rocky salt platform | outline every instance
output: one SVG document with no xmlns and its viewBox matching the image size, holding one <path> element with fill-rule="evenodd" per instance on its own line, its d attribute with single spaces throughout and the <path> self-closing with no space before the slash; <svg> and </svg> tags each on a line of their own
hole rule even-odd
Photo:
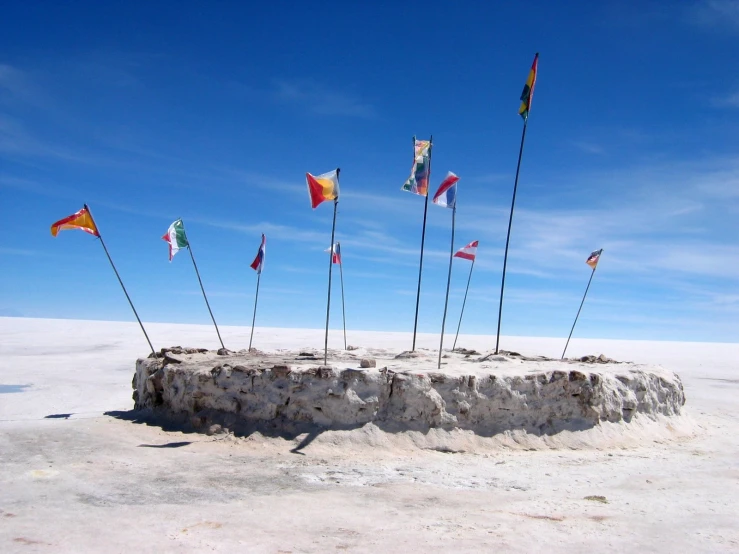
<svg viewBox="0 0 739 554">
<path fill-rule="evenodd" d="M 630 422 L 635 416 L 651 418 L 679 415 L 685 400 L 682 382 L 675 373 L 656 366 L 619 363 L 600 355 L 562 361 L 543 358 L 528 358 L 515 353 L 483 354 L 462 349 L 444 356 L 441 370 L 436 369 L 436 352 L 425 350 L 397 354 L 385 350 L 357 349 L 330 352 L 329 365 L 324 367 L 322 355 L 314 352 L 230 352 L 174 347 L 162 350 L 160 357 L 138 359 L 133 384 L 136 410 L 148 409 L 157 415 L 208 431 L 215 423 L 237 432 L 255 424 L 286 432 L 302 432 L 313 427 L 325 429 L 352 429 L 371 423 L 385 430 L 464 429 L 486 437 L 517 429 L 538 435 L 589 429 L 605 422 Z"/>
</svg>

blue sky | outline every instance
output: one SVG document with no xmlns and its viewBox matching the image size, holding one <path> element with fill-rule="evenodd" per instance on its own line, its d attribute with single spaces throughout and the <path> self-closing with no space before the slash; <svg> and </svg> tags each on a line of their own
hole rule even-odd
<svg viewBox="0 0 739 554">
<path fill-rule="evenodd" d="M 84 232 L 67 231 L 52 239 L 49 224 L 88 204 L 143 320 L 207 324 L 209 320 L 187 252 L 167 263 L 167 245 L 160 238 L 174 219 L 182 216 L 217 320 L 224 325 L 250 324 L 256 275 L 249 267 L 264 231 L 268 239 L 258 325 L 320 328 L 324 325 L 331 205 L 311 211 L 303 175 L 341 167 L 342 192 L 336 229 L 343 253 L 349 329 L 412 331 L 423 199 L 400 190 L 412 163 L 412 136 L 433 137 L 432 192 L 449 169 L 459 175 L 456 248 L 481 240 L 462 332 L 495 335 L 503 250 L 522 123 L 517 113 L 521 91 L 535 52 L 540 52 L 539 74 L 528 128 L 511 239 L 502 332 L 511 335 L 567 336 L 590 272 L 584 260 L 593 249 L 605 250 L 574 335 L 605 338 L 739 341 L 739 1 L 699 0 L 678 2 L 528 2 L 524 11 L 520 2 L 123 2 L 17 2 L 6 5 L 0 27 L 0 189 L 5 223 L 0 242 L 0 315 L 125 320 L 133 318 L 100 246 Z M 428 333 L 440 330 L 448 258 L 451 211 L 430 205 L 419 329 Z M 467 277 L 468 261 L 454 263 L 449 326 L 455 326 Z M 337 286 L 333 302 L 332 328 L 341 327 Z"/>
</svg>

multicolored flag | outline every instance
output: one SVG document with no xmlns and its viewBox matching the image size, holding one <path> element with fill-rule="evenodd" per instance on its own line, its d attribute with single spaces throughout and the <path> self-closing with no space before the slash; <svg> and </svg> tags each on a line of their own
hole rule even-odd
<svg viewBox="0 0 739 554">
<path fill-rule="evenodd" d="M 604 249 L 600 249 L 600 250 L 592 252 L 586 261 L 587 264 L 593 269 L 595 269 L 598 263 L 599 259 L 600 256 L 603 250 Z"/>
<path fill-rule="evenodd" d="M 166 234 L 161 237 L 169 244 L 169 261 L 171 262 L 175 254 L 182 248 L 186 248 L 190 245 L 187 240 L 182 220 L 178 219 L 170 225 Z"/>
<path fill-rule="evenodd" d="M 266 249 L 266 238 L 264 234 L 262 236 L 261 243 L 257 254 L 254 260 L 250 266 L 253 269 L 259 274 L 261 274 L 263 267 L 265 259 Z"/>
<path fill-rule="evenodd" d="M 457 175 L 450 171 L 442 182 L 432 200 L 434 203 L 442 207 L 455 208 L 456 202 L 456 195 L 457 183 L 460 179 Z"/>
<path fill-rule="evenodd" d="M 536 53 L 533 63 L 526 82 L 521 95 L 521 104 L 518 112 L 524 120 L 527 120 L 529 112 L 531 107 L 537 75 L 538 59 L 539 54 Z"/>
<path fill-rule="evenodd" d="M 337 199 L 339 195 L 339 187 L 338 170 L 334 170 L 315 177 L 311 173 L 306 173 L 306 180 L 312 207 L 314 209 L 324 201 Z"/>
<path fill-rule="evenodd" d="M 457 257 L 472 261 L 474 261 L 476 256 L 477 246 L 478 248 L 479 241 L 475 240 L 462 248 L 455 253 L 453 257 Z"/>
<path fill-rule="evenodd" d="M 428 192 L 428 184 L 430 165 L 430 149 L 431 145 L 430 141 L 416 139 L 414 145 L 414 160 L 409 179 L 406 181 L 401 190 L 406 191 L 423 196 L 427 196 Z"/>
<path fill-rule="evenodd" d="M 99 238 L 100 234 L 86 204 L 82 209 L 75 213 L 52 224 L 51 227 L 51 233 L 55 238 L 60 230 L 78 229 L 95 236 Z"/>
<path fill-rule="evenodd" d="M 325 252 L 332 251 L 332 263 L 341 265 L 342 262 L 341 259 L 340 243 L 336 242 L 333 247 L 325 250 Z"/>
</svg>

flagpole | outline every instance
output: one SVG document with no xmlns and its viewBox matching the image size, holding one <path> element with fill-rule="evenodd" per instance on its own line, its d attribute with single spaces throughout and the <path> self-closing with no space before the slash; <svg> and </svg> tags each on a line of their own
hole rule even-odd
<svg viewBox="0 0 739 554">
<path fill-rule="evenodd" d="M 564 359 L 565 354 L 571 337 L 578 319 L 588 291 L 594 275 L 597 265 L 592 270 L 591 275 L 586 288 L 579 308 L 574 322 L 569 335 L 564 349 L 562 354 L 561 359 Z"/>
<path fill-rule="evenodd" d="M 443 343 L 444 337 L 445 323 L 447 312 L 452 270 L 452 266 L 454 250 L 455 219 L 456 213 L 456 198 L 455 200 L 455 206 L 453 207 L 452 218 L 452 228 L 451 237 L 450 256 L 447 285 L 446 291 L 445 304 L 442 322 L 442 324 L 439 353 L 437 370 L 440 369 L 441 363 Z"/>
<path fill-rule="evenodd" d="M 338 196 L 334 200 L 334 206 L 331 239 L 331 247 L 329 250 L 329 275 L 328 284 L 327 305 L 327 309 L 325 333 L 324 354 L 324 365 L 327 365 L 328 332 L 329 328 L 330 305 L 331 291 L 333 256 L 333 250 L 335 231 L 336 218 L 338 202 Z M 336 168 L 337 181 L 338 183 L 340 168 Z"/>
<path fill-rule="evenodd" d="M 470 270 L 467 284 L 460 316 L 458 325 L 452 350 L 453 351 L 455 350 L 460 328 L 465 306 L 473 268 L 474 267 L 475 259 L 473 258 Z"/>
<path fill-rule="evenodd" d="M 429 164 L 427 180 L 427 190 L 424 207 L 422 234 L 421 249 L 419 267 L 419 273 L 417 291 L 417 296 L 415 312 L 413 340 L 412 347 L 412 351 L 415 351 L 416 343 L 417 328 L 420 297 L 423 260 L 427 215 L 428 201 L 431 171 L 431 164 L 433 137 L 431 134 L 429 141 Z M 415 159 L 415 136 L 413 137 L 414 151 L 414 161 Z"/>
<path fill-rule="evenodd" d="M 514 188 L 508 226 L 504 258 L 501 286 L 497 331 L 495 354 L 499 354 L 499 344 L 501 323 L 504 289 L 509 245 L 511 230 L 514 209 L 518 182 L 525 137 L 528 120 L 528 115 L 524 121 L 518 160 L 514 184 Z"/>
<path fill-rule="evenodd" d="M 339 262 L 341 282 L 342 304 L 343 327 L 344 335 L 344 349 L 347 349 L 346 333 L 345 314 L 344 287 L 343 276 L 343 260 L 339 256 Z M 340 245 L 341 244 L 337 243 L 337 249 L 340 253 Z"/>
<path fill-rule="evenodd" d="M 257 307 L 259 289 L 261 274 L 261 270 L 258 274 L 256 288 L 255 301 L 253 315 L 252 327 L 250 337 L 249 348 L 250 352 L 252 347 L 252 342 L 254 330 Z"/>
<path fill-rule="evenodd" d="M 214 325 L 222 348 L 226 349 L 225 348 L 219 331 L 214 317 L 205 292 L 199 272 L 198 268 L 195 261 L 191 246 L 189 239 L 187 241 L 188 252 L 189 250 L 191 257 L 196 273 L 205 301 L 207 307 Z"/>
<path fill-rule="evenodd" d="M 108 251 L 96 222 L 95 226 L 97 229 L 99 240 L 121 286 L 131 308 L 152 351 L 152 352 L 156 358 L 156 353 L 147 333 L 127 291 L 118 272 Z M 94 222 L 94 218 L 88 206 L 84 203 L 84 208 L 90 213 L 90 217 Z"/>
</svg>

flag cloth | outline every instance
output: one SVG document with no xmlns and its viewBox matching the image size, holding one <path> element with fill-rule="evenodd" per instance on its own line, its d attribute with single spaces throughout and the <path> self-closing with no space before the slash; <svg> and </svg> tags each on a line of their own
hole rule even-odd
<svg viewBox="0 0 739 554">
<path fill-rule="evenodd" d="M 306 173 L 306 180 L 312 207 L 314 209 L 324 201 L 337 199 L 339 195 L 339 187 L 338 170 L 334 170 L 315 177 L 311 173 Z"/>
<path fill-rule="evenodd" d="M 266 238 L 264 234 L 262 235 L 261 243 L 256 256 L 250 267 L 255 270 L 259 274 L 261 274 L 263 267 L 265 259 L 266 249 Z"/>
<path fill-rule="evenodd" d="M 430 149 L 431 145 L 430 141 L 422 140 L 415 140 L 414 147 L 414 160 L 409 179 L 406 181 L 401 190 L 411 192 L 423 196 L 427 196 L 428 192 L 428 184 L 430 165 Z"/>
<path fill-rule="evenodd" d="M 592 252 L 586 261 L 586 262 L 591 268 L 595 269 L 598 263 L 599 259 L 600 256 L 603 250 L 601 248 L 600 250 Z"/>
<path fill-rule="evenodd" d="M 342 264 L 341 258 L 340 243 L 337 242 L 333 247 L 325 250 L 325 252 L 332 251 L 332 264 Z"/>
<path fill-rule="evenodd" d="M 433 198 L 432 202 L 442 207 L 455 208 L 456 204 L 456 200 L 457 182 L 459 181 L 459 177 L 450 171 L 442 182 L 439 188 Z"/>
<path fill-rule="evenodd" d="M 83 208 L 74 214 L 58 221 L 51 225 L 51 233 L 55 238 L 60 230 L 74 229 L 78 229 L 98 237 L 100 236 L 95 223 L 89 211 L 88 207 L 85 204 Z"/>
<path fill-rule="evenodd" d="M 479 241 L 475 240 L 462 248 L 455 253 L 454 256 L 468 260 L 475 261 L 476 253 Z"/>
<path fill-rule="evenodd" d="M 181 248 L 185 248 L 189 246 L 186 236 L 183 223 L 181 219 L 178 219 L 170 225 L 166 234 L 162 236 L 162 239 L 169 243 L 169 261 L 171 262 L 174 256 Z"/>
<path fill-rule="evenodd" d="M 538 62 L 538 53 L 536 53 L 532 66 L 522 92 L 520 100 L 522 101 L 518 112 L 524 120 L 527 120 L 531 106 L 533 97 L 537 74 Z"/>
</svg>

